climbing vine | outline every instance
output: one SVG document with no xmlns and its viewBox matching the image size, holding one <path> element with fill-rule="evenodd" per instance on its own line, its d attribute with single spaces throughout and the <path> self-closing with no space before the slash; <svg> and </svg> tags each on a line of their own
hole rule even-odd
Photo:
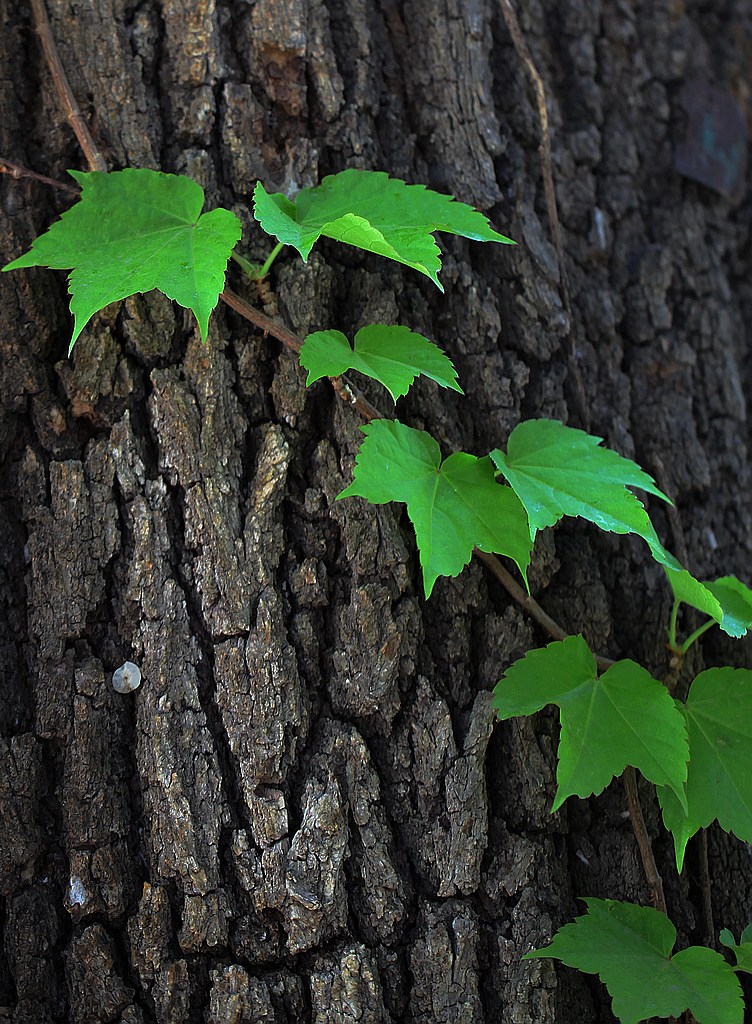
<svg viewBox="0 0 752 1024">
<path fill-rule="evenodd" d="M 499 720 L 533 714 L 548 705 L 558 705 L 561 722 L 553 812 L 571 796 L 597 796 L 615 777 L 625 774 L 633 822 L 657 909 L 609 900 L 586 899 L 587 913 L 558 931 L 550 945 L 525 956 L 554 958 L 602 979 L 612 997 L 614 1013 L 624 1024 L 691 1011 L 699 1024 L 740 1024 L 744 1016 L 737 971 L 750 971 L 752 942 L 747 928 L 738 945 L 726 929 L 719 938 L 737 957 L 734 968 L 715 950 L 695 946 L 672 953 L 676 939 L 636 802 L 635 769 L 656 786 L 664 824 L 673 837 L 677 867 L 681 872 L 688 840 L 713 821 L 745 843 L 752 837 L 752 671 L 718 667 L 698 674 L 683 702 L 674 698 L 671 687 L 628 658 L 613 663 L 594 654 L 581 636 L 559 637 L 508 666 L 494 691 L 493 706 Z M 526 575 L 536 535 L 566 517 L 584 518 L 603 531 L 640 536 L 665 574 L 675 599 L 666 637 L 677 661 L 713 625 L 738 638 L 752 625 L 752 591 L 734 576 L 699 582 L 664 547 L 636 490 L 669 501 L 640 466 L 603 446 L 600 438 L 549 419 L 526 420 L 513 429 L 506 445 L 480 457 L 464 451 L 444 455 L 431 434 L 379 414 L 341 374 L 354 370 L 380 383 L 397 401 L 420 375 L 462 394 L 452 359 L 433 342 L 403 325 L 371 324 L 358 331 L 353 344 L 337 329 L 317 331 L 301 342 L 285 330 L 274 332 L 297 353 L 311 383 L 328 376 L 341 397 L 355 406 L 366 421 L 351 483 L 338 497 L 404 503 L 415 533 L 427 600 L 439 576 L 457 576 L 475 553 L 508 558 L 515 564 L 524 587 L 511 581 L 507 589 L 529 609 L 538 607 L 528 593 Z M 80 200 L 4 270 L 38 266 L 69 270 L 73 346 L 93 314 L 111 302 L 155 288 L 194 313 L 204 341 L 210 316 L 220 298 L 262 327 L 266 319 L 224 286 L 230 257 L 253 279 L 262 279 L 284 245 L 294 248 L 304 260 L 322 235 L 390 259 L 425 275 L 440 289 L 441 253 L 434 233 L 449 232 L 479 241 L 513 245 L 477 211 L 447 196 L 370 171 L 346 170 L 291 198 L 255 187 L 254 213 L 259 225 L 277 241 L 264 265 L 252 264 L 234 249 L 241 236 L 240 220 L 228 209 L 205 211 L 201 186 L 185 177 L 131 168 L 116 172 L 70 172 L 81 189 Z M 708 620 L 686 638 L 677 634 L 681 603 L 703 611 Z"/>
</svg>

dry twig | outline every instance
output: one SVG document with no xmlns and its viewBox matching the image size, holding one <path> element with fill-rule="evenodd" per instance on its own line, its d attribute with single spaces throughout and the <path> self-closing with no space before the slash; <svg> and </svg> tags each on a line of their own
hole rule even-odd
<svg viewBox="0 0 752 1024">
<path fill-rule="evenodd" d="M 53 188 L 59 189 L 78 196 L 80 191 L 78 187 L 37 173 L 21 165 L 0 158 L 0 174 L 5 174 L 17 180 L 26 179 L 34 180 Z"/>
<path fill-rule="evenodd" d="M 64 111 L 67 120 L 74 132 L 83 151 L 91 171 L 107 171 L 107 166 L 105 160 L 94 141 L 79 108 L 66 76 L 56 45 L 47 13 L 44 0 L 30 0 L 35 25 L 53 81 L 55 89 Z"/>
<path fill-rule="evenodd" d="M 560 223 L 554 185 L 550 133 L 545 87 L 531 56 L 523 36 L 515 10 L 510 0 L 500 0 L 502 14 L 517 54 L 526 69 L 535 93 L 540 133 L 539 150 L 547 211 L 559 269 L 561 293 L 568 324 L 569 350 L 569 367 L 575 387 L 580 418 L 585 429 L 590 429 L 590 412 L 574 343 L 572 315 Z"/>
</svg>

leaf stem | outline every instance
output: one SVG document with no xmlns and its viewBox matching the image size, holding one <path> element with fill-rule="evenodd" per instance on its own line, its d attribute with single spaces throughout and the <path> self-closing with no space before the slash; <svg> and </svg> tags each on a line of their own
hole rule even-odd
<svg viewBox="0 0 752 1024">
<path fill-rule="evenodd" d="M 689 648 L 708 630 L 713 626 L 717 624 L 714 619 L 709 619 L 686 639 L 681 646 L 680 651 L 682 655 L 686 654 Z"/>
<path fill-rule="evenodd" d="M 255 279 L 257 273 L 261 265 L 248 261 L 235 250 L 233 250 L 230 255 L 232 259 L 236 262 L 247 276 Z"/>
<path fill-rule="evenodd" d="M 266 276 L 270 268 L 277 256 L 283 248 L 285 243 L 279 241 L 274 247 L 269 255 L 261 267 L 258 275 L 258 279 L 261 280 Z"/>
<path fill-rule="evenodd" d="M 247 276 L 253 280 L 259 281 L 264 279 L 268 273 L 271 266 L 285 243 L 278 242 L 274 247 L 269 255 L 263 264 L 252 263 L 233 250 L 231 256 Z"/>
<path fill-rule="evenodd" d="M 673 652 L 677 650 L 677 641 L 676 630 L 679 606 L 681 602 L 675 598 L 672 610 L 670 620 L 668 631 L 668 638 L 669 646 Z"/>
</svg>

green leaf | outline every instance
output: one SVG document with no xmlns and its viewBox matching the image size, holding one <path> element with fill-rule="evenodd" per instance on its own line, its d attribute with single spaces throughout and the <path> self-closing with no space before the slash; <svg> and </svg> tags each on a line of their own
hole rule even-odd
<svg viewBox="0 0 752 1024">
<path fill-rule="evenodd" d="M 463 393 L 457 381 L 457 373 L 451 361 L 439 347 L 423 336 L 402 326 L 370 325 L 359 330 L 355 336 L 354 352 L 344 333 L 334 330 L 320 331 L 308 335 L 303 343 L 300 354 L 301 365 L 308 370 L 307 385 L 325 376 L 335 377 L 352 368 L 378 381 L 388 390 L 395 401 L 409 390 L 416 376 L 421 374 L 430 378 L 442 386 Z"/>
<path fill-rule="evenodd" d="M 734 575 L 730 575 L 705 583 L 705 587 L 717 599 L 721 606 L 723 614 L 721 628 L 729 635 L 736 638 L 744 636 L 752 623 L 752 590 L 744 584 Z"/>
<path fill-rule="evenodd" d="M 337 497 L 362 496 L 375 505 L 396 501 L 406 502 L 408 515 L 414 525 L 423 573 L 425 596 L 429 597 L 438 575 L 456 576 L 469 561 L 474 547 L 508 556 L 515 561 L 524 577 L 530 557 L 531 545 L 524 509 L 510 488 L 497 484 L 490 458 L 478 458 L 463 452 L 454 453 L 442 462 L 438 443 L 427 433 L 406 426 L 397 420 L 376 420 L 360 428 L 367 435 L 357 455 L 353 483 Z"/>
<path fill-rule="evenodd" d="M 585 973 L 598 975 L 612 997 L 614 1015 L 624 1024 L 636 1024 L 651 1017 L 678 1017 L 688 1008 L 700 1024 L 742 1024 L 744 1015 L 741 986 L 732 969 L 720 954 L 708 948 L 693 946 L 671 955 L 676 939 L 676 930 L 666 916 L 653 908 L 609 900 L 585 899 L 588 913 L 560 929 L 549 946 L 526 955 L 530 958 L 554 958 Z"/>
<path fill-rule="evenodd" d="M 718 624 L 722 631 L 735 638 L 743 637 L 752 623 L 752 590 L 732 575 L 704 583 L 697 580 L 686 570 L 679 572 L 671 572 L 667 566 L 667 574 L 676 600 L 689 605 L 706 614 Z"/>
<path fill-rule="evenodd" d="M 431 233 L 441 231 L 481 241 L 514 244 L 511 240 L 492 229 L 486 216 L 449 196 L 430 191 L 424 185 L 409 185 L 382 172 L 349 169 L 325 178 L 318 186 L 302 190 L 292 203 L 281 194 L 268 194 L 259 181 L 254 192 L 254 214 L 264 230 L 282 242 L 296 248 L 305 261 L 319 237 L 325 236 L 402 263 L 426 275 L 443 291 L 437 275 L 441 267 L 440 251 Z"/>
<path fill-rule="evenodd" d="M 687 811 L 683 811 L 671 792 L 662 787 L 658 791 L 665 825 L 673 834 L 677 864 L 681 871 L 687 842 L 700 829 L 716 819 L 724 830 L 733 833 L 743 842 L 752 842 L 752 673 L 749 669 L 715 668 L 700 673 L 693 682 L 685 704 L 677 703 L 686 720 L 689 742 L 689 760 L 686 789 Z"/>
<path fill-rule="evenodd" d="M 560 708 L 561 734 L 558 752 L 557 779 L 558 787 L 552 810 L 556 811 L 569 796 L 587 797 L 599 793 L 628 765 L 635 767 L 651 782 L 671 787 L 679 801 L 683 801 L 688 751 L 685 724 L 666 688 L 635 662 L 627 660 L 617 662 L 599 678 L 595 659 L 582 636 L 572 636 L 529 653 L 512 665 L 494 689 L 493 706 L 500 719 L 532 714 L 548 704 L 556 704 Z"/>
<path fill-rule="evenodd" d="M 676 600 L 689 605 L 701 611 L 720 624 L 723 618 L 723 610 L 717 598 L 708 590 L 707 586 L 699 581 L 685 569 L 673 570 L 666 567 L 666 573 Z"/>
<path fill-rule="evenodd" d="M 189 178 L 143 169 L 127 169 L 110 173 L 69 171 L 81 186 L 81 199 L 33 243 L 31 251 L 7 265 L 4 270 L 43 265 L 54 269 L 72 269 L 69 280 L 74 327 L 70 348 L 94 313 L 117 300 L 156 288 L 195 314 L 204 342 L 207 336 L 208 320 L 223 288 L 227 261 L 242 232 L 239 219 L 225 208 L 202 214 L 204 190 Z"/>
<path fill-rule="evenodd" d="M 647 541 L 656 560 L 663 564 L 679 565 L 662 547 L 643 505 L 627 487 L 638 487 L 668 502 L 650 476 L 632 461 L 601 445 L 601 438 L 567 426 L 556 420 L 534 419 L 519 423 L 509 437 L 506 454 L 498 449 L 491 452 L 491 458 L 525 505 L 533 539 L 538 530 L 553 525 L 564 516 L 583 517 L 606 531 L 620 534 L 635 533 Z"/>
<path fill-rule="evenodd" d="M 740 943 L 737 945 L 731 932 L 727 928 L 720 931 L 720 939 L 721 943 L 729 948 L 733 951 L 736 963 L 735 970 L 752 974 L 752 925 L 748 925 L 744 930 L 741 936 Z"/>
</svg>

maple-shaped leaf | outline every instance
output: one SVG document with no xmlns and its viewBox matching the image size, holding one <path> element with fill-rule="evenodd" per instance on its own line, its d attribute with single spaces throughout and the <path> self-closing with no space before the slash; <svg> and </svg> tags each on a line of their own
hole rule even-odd
<svg viewBox="0 0 752 1024">
<path fill-rule="evenodd" d="M 564 516 L 582 517 L 606 531 L 620 534 L 635 533 L 647 541 L 655 558 L 662 564 L 679 565 L 662 547 L 643 505 L 628 488 L 637 487 L 667 501 L 650 476 L 632 461 L 601 445 L 601 438 L 567 426 L 556 420 L 530 419 L 517 425 L 509 437 L 506 454 L 497 448 L 491 452 L 491 458 L 527 508 L 532 538 L 538 530 L 553 525 Z"/>
<path fill-rule="evenodd" d="M 734 954 L 736 963 L 734 970 L 752 974 L 752 925 L 748 925 L 744 930 L 741 935 L 739 944 L 736 943 L 732 933 L 727 929 L 722 929 L 719 936 L 721 943 L 732 950 Z"/>
<path fill-rule="evenodd" d="M 440 252 L 432 233 L 438 231 L 459 235 L 475 240 L 511 244 L 515 243 L 493 229 L 484 215 L 450 196 L 434 192 L 421 185 L 409 185 L 382 172 L 349 169 L 327 177 L 317 186 L 302 190 L 292 202 L 280 193 L 268 194 L 259 181 L 254 189 L 254 214 L 263 229 L 283 243 L 294 246 L 305 261 L 318 238 L 325 236 L 402 263 L 426 275 L 443 291 L 437 276 L 441 267 Z"/>
<path fill-rule="evenodd" d="M 308 370 L 307 385 L 325 376 L 335 377 L 352 368 L 382 383 L 395 401 L 407 393 L 416 376 L 424 375 L 444 387 L 463 393 L 457 381 L 457 373 L 451 361 L 439 347 L 423 336 L 403 326 L 371 325 L 359 329 L 354 338 L 354 351 L 344 334 L 335 330 L 318 331 L 305 337 L 300 353 L 300 364 Z"/>
<path fill-rule="evenodd" d="M 679 1017 L 688 1008 L 699 1024 L 742 1024 L 744 1016 L 741 986 L 733 970 L 720 954 L 708 948 L 693 946 L 671 955 L 676 941 L 676 929 L 666 916 L 655 909 L 617 901 L 590 898 L 584 900 L 588 912 L 558 931 L 549 946 L 528 954 L 525 958 L 554 958 L 585 973 L 597 974 L 611 995 L 613 1014 L 624 1024 L 634 1024 L 652 1017 Z"/>
<path fill-rule="evenodd" d="M 70 349 L 93 314 L 114 301 L 155 288 L 195 313 L 204 342 L 207 336 L 208 319 L 224 286 L 225 271 L 231 251 L 242 233 L 238 216 L 222 208 L 202 214 L 204 195 L 202 188 L 189 178 L 143 169 L 126 169 L 110 173 L 69 171 L 82 188 L 80 200 L 32 244 L 31 250 L 2 269 L 38 266 L 69 270 L 70 309 L 75 319 Z"/>
<path fill-rule="evenodd" d="M 493 691 L 493 706 L 500 720 L 535 713 L 550 703 L 560 707 L 561 733 L 558 750 L 557 791 L 551 812 L 557 810 L 569 796 L 587 797 L 599 793 L 630 764 L 652 782 L 669 787 L 682 802 L 688 753 L 685 724 L 666 688 L 632 660 L 618 661 L 599 677 L 595 658 L 582 636 L 572 636 L 532 651 L 514 663 Z"/>
<path fill-rule="evenodd" d="M 423 574 L 425 597 L 429 598 L 437 576 L 456 576 L 469 561 L 474 547 L 510 557 L 515 561 L 524 577 L 532 548 L 524 509 L 511 489 L 497 483 L 490 458 L 478 458 L 463 452 L 454 453 L 442 462 L 439 445 L 428 433 L 408 427 L 397 420 L 375 420 L 360 428 L 366 435 L 358 453 L 352 484 L 337 497 L 362 496 L 375 505 L 395 501 L 406 503 L 408 515 L 414 526 Z"/>
<path fill-rule="evenodd" d="M 749 669 L 715 668 L 700 673 L 693 682 L 685 704 L 676 703 L 686 720 L 689 743 L 689 760 L 686 789 L 686 809 L 682 810 L 673 793 L 661 787 L 658 791 L 665 826 L 673 834 L 677 864 L 681 871 L 687 842 L 696 832 L 716 819 L 724 830 L 733 833 L 744 842 L 752 843 L 752 673 Z"/>
</svg>

